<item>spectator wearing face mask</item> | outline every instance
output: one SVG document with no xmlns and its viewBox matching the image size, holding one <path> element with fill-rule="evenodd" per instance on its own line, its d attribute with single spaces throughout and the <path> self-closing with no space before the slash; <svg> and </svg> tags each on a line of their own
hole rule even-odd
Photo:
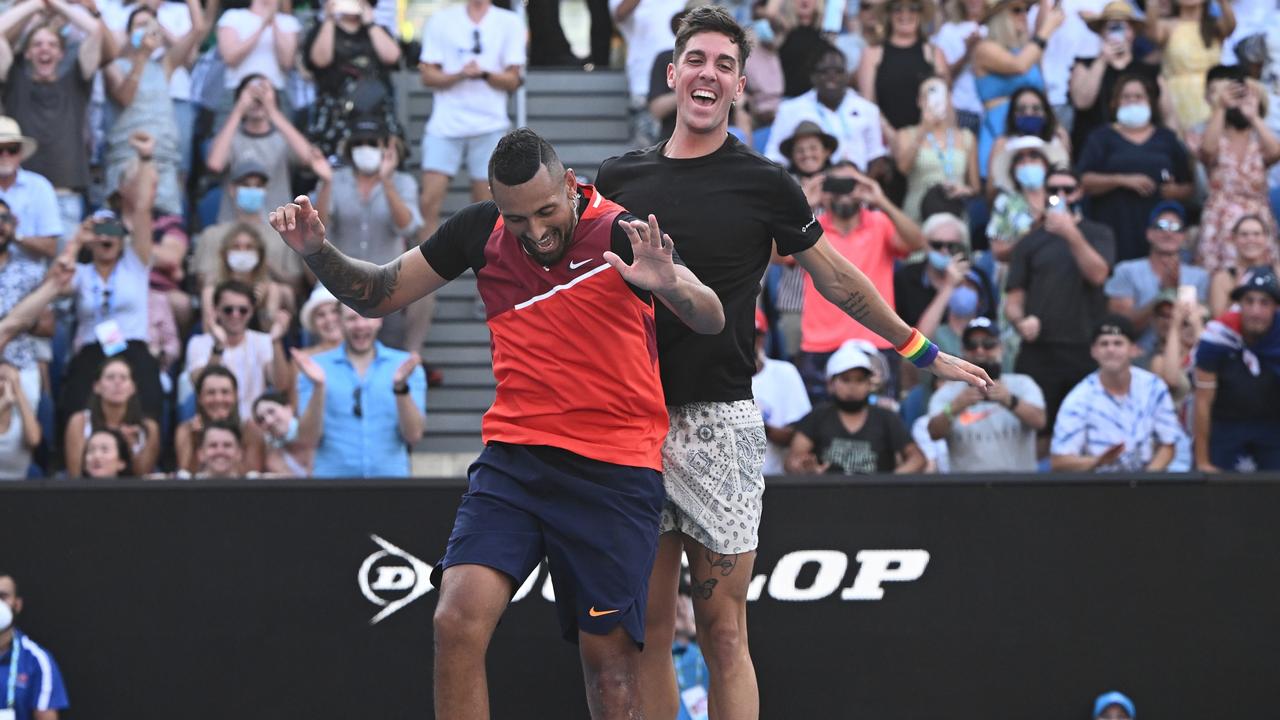
<svg viewBox="0 0 1280 720">
<path fill-rule="evenodd" d="M 275 87 L 264 76 L 250 75 L 242 80 L 236 90 L 236 102 L 228 118 L 211 143 L 206 163 L 211 172 L 220 173 L 230 168 L 232 183 L 242 174 L 235 169 L 248 162 L 257 164 L 264 179 L 265 196 L 259 201 L 250 203 L 243 197 L 233 198 L 229 187 L 224 187 L 218 218 L 222 222 L 233 219 L 241 210 L 265 215 L 264 208 L 274 208 L 289 202 L 294 198 L 290 184 L 291 170 L 305 167 L 321 179 L 331 178 L 331 169 L 327 160 L 288 119 L 278 105 Z M 278 239 L 269 249 L 268 264 L 276 278 L 291 285 L 299 286 L 302 275 L 301 261 Z M 273 0 L 259 0 L 268 4 Z M 250 195 L 256 200 L 257 192 Z"/>
<path fill-rule="evenodd" d="M 267 250 L 267 266 L 274 276 L 286 275 L 300 265 L 295 259 L 285 259 L 285 253 L 292 254 L 278 237 L 274 237 L 266 222 L 265 203 L 269 176 L 265 167 L 257 161 L 245 160 L 238 163 L 232 168 L 228 190 L 234 212 L 228 220 L 208 226 L 197 236 L 191 260 L 191 270 L 201 284 L 218 275 L 221 264 L 220 254 L 228 234 L 237 229 L 246 226 L 253 228 L 265 239 Z M 284 251 L 275 249 L 278 244 Z"/>
<path fill-rule="evenodd" d="M 894 304 L 893 262 L 923 248 L 924 238 L 918 225 L 888 199 L 878 183 L 860 172 L 849 162 L 835 164 L 828 172 L 823 191 L 823 213 L 818 217 L 824 235 L 836 251 L 847 258 L 866 274 L 891 308 Z M 825 398 L 827 385 L 825 366 L 832 353 L 850 339 L 861 339 L 871 341 L 889 363 L 889 394 L 896 394 L 899 356 L 892 346 L 832 304 L 818 292 L 811 278 L 806 275 L 804 303 L 801 318 L 801 351 L 797 363 L 812 398 Z"/>
<path fill-rule="evenodd" d="M 332 182 L 321 183 L 316 196 L 316 207 L 326 228 L 329 242 L 348 255 L 378 264 L 390 262 L 401 256 L 424 226 L 415 201 L 419 187 L 411 174 L 399 171 L 402 149 L 399 138 L 390 135 L 382 120 L 375 118 L 362 118 L 353 124 L 350 135 L 343 147 L 344 165 L 333 173 Z M 420 350 L 429 330 L 434 307 L 434 298 L 427 297 L 384 319 L 380 339 L 390 346 L 415 352 Z"/>
<path fill-rule="evenodd" d="M 986 233 L 992 254 L 998 260 L 1007 262 L 1016 246 L 1037 224 L 1044 215 L 1049 195 L 1044 189 L 1050 166 L 1045 142 L 1036 136 L 1021 136 L 1004 145 L 1003 167 L 1009 168 L 1001 184 L 1008 187 L 996 196 L 986 229 Z M 992 185 L 998 184 L 995 178 L 987 178 Z M 993 157 L 992 164 L 997 164 Z"/>
<path fill-rule="evenodd" d="M 947 199 L 964 201 L 979 192 L 976 136 L 956 124 L 954 111 L 950 107 L 949 93 L 945 80 L 934 77 L 921 84 L 918 95 L 920 124 L 901 129 L 895 136 L 895 156 L 899 171 L 907 177 L 907 193 L 903 203 L 904 210 L 916 222 L 922 221 L 921 204 L 926 195 L 940 188 Z"/>
<path fill-rule="evenodd" d="M 1059 124 L 1045 94 L 1038 88 L 1029 86 L 1017 89 L 1011 96 L 1010 111 L 1007 115 L 1002 135 L 994 141 L 990 155 L 987 194 L 992 199 L 998 191 L 1008 191 L 1014 189 L 1010 181 L 1008 161 L 1010 157 L 1005 151 L 1007 144 L 1019 138 L 1034 137 L 1044 141 L 1042 151 L 1048 162 L 1048 167 L 1064 167 L 1070 164 L 1071 148 L 1067 133 Z"/>
<path fill-rule="evenodd" d="M 1198 250 L 1199 264 L 1210 272 L 1233 264 L 1235 247 L 1232 241 L 1232 228 L 1242 218 L 1249 215 L 1259 216 L 1268 227 L 1274 227 L 1268 191 L 1268 168 L 1280 161 L 1280 138 L 1266 125 L 1267 93 L 1261 84 L 1246 77 L 1239 67 L 1216 66 L 1209 71 L 1206 98 L 1212 110 L 1207 122 L 1186 133 L 1188 148 L 1199 158 L 1207 173 L 1208 195 L 1202 211 Z"/>
<path fill-rule="evenodd" d="M 225 282 L 235 280 L 253 289 L 256 325 L 260 328 L 271 328 L 282 310 L 291 316 L 296 310 L 296 301 L 292 287 L 271 279 L 265 260 L 266 237 L 280 241 L 270 229 L 265 236 L 260 228 L 249 224 L 239 224 L 224 236 L 220 253 L 221 261 L 217 274 L 203 278 L 201 297 L 202 325 L 207 328 L 217 324 L 216 305 L 213 299 L 214 289 Z"/>
<path fill-rule="evenodd" d="M 1142 22 L 1134 13 L 1133 6 L 1126 0 L 1110 0 L 1099 14 L 1091 15 L 1082 14 L 1090 31 L 1102 37 L 1098 55 L 1094 58 L 1082 53 L 1072 70 L 1070 81 L 1070 97 L 1076 112 L 1072 133 L 1072 145 L 1080 149 L 1094 129 L 1111 121 L 1110 102 L 1116 82 L 1122 76 L 1134 74 L 1144 77 L 1159 88 L 1159 66 L 1134 55 L 1134 42 L 1142 27 Z M 1162 102 L 1167 101 L 1167 94 L 1162 91 L 1160 95 Z"/>
<path fill-rule="evenodd" d="M 1173 131 L 1163 126 L 1154 88 L 1144 77 L 1132 75 L 1118 80 L 1112 99 L 1114 124 L 1099 126 L 1089 137 L 1077 163 L 1084 190 L 1090 197 L 1086 211 L 1090 219 L 1110 227 L 1116 236 L 1116 260 L 1120 261 L 1143 257 L 1148 251 L 1145 230 L 1148 217 L 1156 204 L 1162 200 L 1185 202 L 1191 198 L 1194 189 L 1189 158 L 1186 149 Z"/>
<path fill-rule="evenodd" d="M 960 336 L 967 322 L 977 315 L 995 320 L 998 309 L 993 283 L 984 270 L 971 264 L 968 226 L 957 216 L 939 212 L 925 220 L 922 229 L 928 251 L 924 258 L 901 266 L 894 274 L 894 295 L 895 309 L 904 321 L 917 328 L 931 327 L 927 334 L 945 353 L 956 354 L 960 353 Z M 940 336 L 934 331 L 943 327 L 951 327 Z"/>
</svg>

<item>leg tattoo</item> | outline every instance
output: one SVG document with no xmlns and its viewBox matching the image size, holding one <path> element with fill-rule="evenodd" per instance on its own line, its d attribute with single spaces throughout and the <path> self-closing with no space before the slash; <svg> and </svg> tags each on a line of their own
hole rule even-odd
<svg viewBox="0 0 1280 720">
<path fill-rule="evenodd" d="M 739 555 L 730 555 L 714 553 L 708 549 L 705 553 L 705 557 L 712 571 L 718 570 L 720 577 L 728 577 L 736 567 Z M 714 578 L 709 578 L 700 582 L 693 576 L 691 570 L 691 593 L 693 597 L 704 600 L 708 600 L 712 597 L 713 591 L 719 581 Z"/>
</svg>

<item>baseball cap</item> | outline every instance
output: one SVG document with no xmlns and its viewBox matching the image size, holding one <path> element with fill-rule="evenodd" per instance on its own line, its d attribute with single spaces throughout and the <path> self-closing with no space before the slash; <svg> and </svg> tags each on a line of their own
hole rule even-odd
<svg viewBox="0 0 1280 720">
<path fill-rule="evenodd" d="M 1186 208 L 1180 203 L 1173 200 L 1164 200 L 1155 205 L 1148 217 L 1148 227 L 1153 226 L 1160 215 L 1167 212 L 1171 212 L 1177 215 L 1182 223 L 1185 224 L 1187 219 Z"/>
<path fill-rule="evenodd" d="M 990 319 L 984 316 L 977 316 L 970 321 L 962 332 L 962 342 L 966 342 L 972 333 L 981 331 L 989 334 L 995 337 L 999 337 L 999 330 L 995 323 Z"/>
<path fill-rule="evenodd" d="M 1258 290 L 1265 292 L 1278 302 L 1280 302 L 1280 280 L 1278 280 L 1272 267 L 1268 265 L 1261 265 L 1247 269 L 1239 285 L 1231 291 L 1230 298 L 1233 302 L 1237 302 L 1248 292 Z"/>
<path fill-rule="evenodd" d="M 231 178 L 233 184 L 238 183 L 247 177 L 255 175 L 260 177 L 265 182 L 269 182 L 270 177 L 265 167 L 258 161 L 252 159 L 248 159 L 239 162 L 234 165 L 232 169 Z"/>
<path fill-rule="evenodd" d="M 1116 691 L 1111 691 L 1101 695 L 1095 700 L 1094 707 L 1093 717 L 1096 718 L 1102 714 L 1106 709 L 1114 705 L 1118 705 L 1124 709 L 1131 718 L 1136 718 L 1136 713 L 1134 704 L 1127 696 L 1120 692 Z"/>
<path fill-rule="evenodd" d="M 1137 333 L 1131 321 L 1125 317 L 1114 313 L 1105 317 L 1095 326 L 1092 336 L 1094 342 L 1101 337 L 1108 335 L 1122 335 L 1132 342 L 1137 342 Z"/>
<path fill-rule="evenodd" d="M 1159 292 L 1151 304 L 1152 308 L 1154 309 L 1167 304 L 1174 304 L 1178 301 L 1177 290 L 1170 288 L 1165 288 Z"/>
<path fill-rule="evenodd" d="M 826 369 L 826 376 L 828 380 L 849 370 L 861 368 L 870 373 L 874 372 L 871 358 L 852 341 L 847 341 L 831 355 L 827 362 Z"/>
</svg>

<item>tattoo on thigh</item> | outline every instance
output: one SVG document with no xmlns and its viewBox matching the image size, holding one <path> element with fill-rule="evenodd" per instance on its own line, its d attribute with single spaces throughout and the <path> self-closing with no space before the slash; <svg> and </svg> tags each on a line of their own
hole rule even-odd
<svg viewBox="0 0 1280 720">
<path fill-rule="evenodd" d="M 708 550 L 705 554 L 707 562 L 713 570 L 718 568 L 721 576 L 726 577 L 732 573 L 736 566 L 738 559 L 738 555 L 729 555 L 714 553 Z"/>
<path fill-rule="evenodd" d="M 702 600 L 709 600 L 712 596 L 714 588 L 719 582 L 713 578 L 700 582 L 691 576 L 691 593 L 692 597 Z"/>
</svg>

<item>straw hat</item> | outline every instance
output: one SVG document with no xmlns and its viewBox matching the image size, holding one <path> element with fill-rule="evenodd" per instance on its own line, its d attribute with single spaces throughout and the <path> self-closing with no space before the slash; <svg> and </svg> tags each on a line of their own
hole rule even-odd
<svg viewBox="0 0 1280 720">
<path fill-rule="evenodd" d="M 20 161 L 24 161 L 36 152 L 38 147 L 37 141 L 33 138 L 23 135 L 17 120 L 7 116 L 0 116 L 0 146 L 20 142 L 22 146 Z"/>
<path fill-rule="evenodd" d="M 1005 10 L 1010 6 L 1016 4 L 1022 4 L 1028 6 L 1028 10 L 1035 0 L 987 0 L 986 4 L 986 8 L 979 21 L 980 24 L 985 24 L 992 18 Z"/>
<path fill-rule="evenodd" d="M 1079 14 L 1091 31 L 1097 34 L 1101 34 L 1106 24 L 1113 21 L 1121 21 L 1136 25 L 1143 22 L 1143 18 L 1140 13 L 1136 13 L 1131 4 L 1125 0 L 1112 0 L 1106 4 L 1101 13 L 1082 12 Z"/>
</svg>

